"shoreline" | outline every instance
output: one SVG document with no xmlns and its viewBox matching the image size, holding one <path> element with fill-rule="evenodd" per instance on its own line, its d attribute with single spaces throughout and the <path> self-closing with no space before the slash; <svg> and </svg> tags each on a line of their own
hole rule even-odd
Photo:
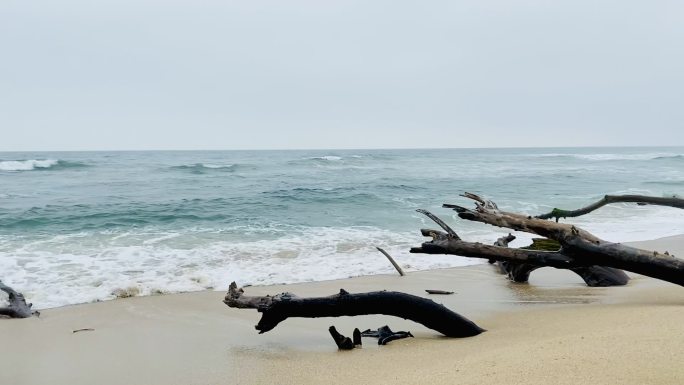
<svg viewBox="0 0 684 385">
<path fill-rule="evenodd" d="M 684 354 L 681 350 L 684 292 L 679 286 L 632 274 L 632 281 L 625 287 L 589 288 L 573 273 L 544 267 L 531 275 L 529 285 L 512 283 L 485 264 L 415 272 L 403 277 L 383 274 L 336 280 L 244 288 L 247 295 L 276 294 L 286 290 L 301 296 L 321 296 L 335 294 L 341 287 L 351 292 L 397 290 L 432 298 L 488 330 L 477 337 L 450 340 L 413 322 L 382 315 L 315 319 L 288 319 L 272 331 L 259 336 L 252 326 L 260 319 L 257 311 L 227 308 L 221 301 L 225 292 L 207 291 L 130 298 L 45 309 L 40 318 L 20 320 L 0 320 L 0 337 L 12 353 L 0 360 L 0 384 L 115 384 L 134 383 L 157 384 L 245 384 L 394 383 L 508 383 L 512 384 L 575 383 L 680 383 L 684 378 L 684 368 L 678 368 Z M 364 338 L 364 348 L 346 352 L 338 351 L 326 329 L 333 324 L 346 336 L 355 328 L 375 328 L 387 324 L 394 330 L 410 330 L 417 338 L 395 341 L 379 348 L 373 339 Z M 684 235 L 631 243 L 638 247 L 666 250 L 678 256 L 684 255 Z M 427 296 L 424 289 L 455 290 L 454 296 Z M 95 330 L 74 333 L 84 327 Z"/>
<path fill-rule="evenodd" d="M 157 297 L 209 292 L 225 292 L 227 288 L 225 290 L 207 289 L 203 290 L 153 294 L 140 296 L 136 295 L 128 297 L 118 297 L 110 299 L 79 303 L 43 308 L 34 308 L 41 312 L 78 306 L 89 305 L 133 298 Z M 391 273 L 380 273 L 376 274 L 355 276 L 344 278 L 340 278 L 326 279 L 318 281 L 308 281 L 289 283 L 278 283 L 262 285 L 251 285 L 246 287 L 253 288 L 288 287 L 321 283 L 343 282 L 352 279 L 356 279 L 368 277 L 393 277 L 398 274 L 394 271 Z M 662 251 L 673 250 L 680 246 L 676 242 L 684 242 L 684 234 L 661 237 L 650 240 L 627 242 L 623 243 L 637 247 L 647 248 L 651 245 L 655 244 L 661 247 Z M 407 274 L 413 274 L 427 272 L 436 272 L 444 270 L 464 269 L 468 269 L 483 265 L 484 266 L 488 265 L 484 259 L 481 263 L 476 263 L 469 265 L 410 271 Z M 571 280 L 580 283 L 583 281 L 577 280 Z M 684 255 L 684 251 L 678 253 Z M 532 282 L 536 278 L 531 278 Z M 387 264 L 391 266 L 388 260 Z M 630 276 L 634 275 L 628 272 Z M 470 258 L 474 260 L 478 259 Z"/>
</svg>

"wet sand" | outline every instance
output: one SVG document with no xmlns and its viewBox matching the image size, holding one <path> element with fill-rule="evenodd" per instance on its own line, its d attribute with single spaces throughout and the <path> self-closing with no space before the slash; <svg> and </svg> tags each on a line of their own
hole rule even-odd
<svg viewBox="0 0 684 385">
<path fill-rule="evenodd" d="M 40 318 L 21 320 L 0 320 L 0 337 L 3 353 L 0 362 L 0 384 L 316 384 L 327 383 L 416 384 L 580 384 L 584 383 L 671 384 L 684 383 L 684 348 L 684 288 L 636 275 L 627 287 L 589 288 L 573 273 L 546 268 L 533 273 L 529 284 L 515 284 L 496 274 L 492 265 L 409 273 L 406 277 L 383 275 L 313 283 L 245 288 L 248 295 L 275 294 L 286 290 L 301 296 L 331 295 L 343 288 L 351 292 L 391 289 L 430 297 L 489 330 L 474 338 L 448 339 L 414 322 L 386 316 L 369 316 L 316 319 L 288 319 L 271 332 L 260 335 L 253 328 L 260 316 L 255 310 L 230 309 L 222 303 L 223 292 L 203 292 L 127 299 L 44 310 Z M 332 324 L 348 336 L 354 328 L 375 328 L 387 324 L 395 330 L 410 330 L 417 338 L 396 341 L 378 348 L 375 339 L 364 338 L 364 348 L 338 352 L 326 329 Z M 684 235 L 635 244 L 640 247 L 668 251 L 684 258 Z M 454 296 L 428 296 L 423 289 L 455 290 Z M 72 333 L 84 327 L 95 330 Z"/>
</svg>

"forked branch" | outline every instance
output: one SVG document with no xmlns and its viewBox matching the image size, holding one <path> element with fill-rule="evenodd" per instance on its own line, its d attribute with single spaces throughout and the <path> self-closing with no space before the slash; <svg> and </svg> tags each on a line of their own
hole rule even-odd
<svg viewBox="0 0 684 385">
<path fill-rule="evenodd" d="M 421 248 L 413 248 L 412 252 L 451 254 L 499 260 L 515 260 L 514 255 L 521 262 L 536 264 L 543 262 L 543 256 L 548 255 L 550 262 L 571 267 L 604 266 L 625 270 L 663 280 L 684 286 L 684 261 L 666 253 L 644 250 L 603 240 L 584 230 L 572 225 L 553 222 L 520 214 L 502 211 L 495 204 L 491 203 L 474 194 L 466 193 L 465 196 L 476 201 L 476 208 L 472 210 L 461 206 L 445 204 L 444 207 L 452 208 L 457 211 L 460 218 L 539 235 L 557 241 L 561 247 L 558 252 L 549 254 L 532 253 L 523 257 L 527 260 L 520 259 L 520 254 L 512 254 L 502 247 L 484 245 L 477 243 L 459 242 L 447 239 L 433 231 L 428 233 L 423 229 L 423 235 L 432 236 L 434 240 L 422 244 Z M 547 262 L 543 266 L 553 266 Z"/>
</svg>

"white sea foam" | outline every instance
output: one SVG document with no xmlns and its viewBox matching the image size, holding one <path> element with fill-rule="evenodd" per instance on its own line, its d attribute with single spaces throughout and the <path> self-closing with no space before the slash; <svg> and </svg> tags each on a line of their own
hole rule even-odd
<svg viewBox="0 0 684 385">
<path fill-rule="evenodd" d="M 141 234 L 84 234 L 64 235 L 38 242 L 0 242 L 0 269 L 6 282 L 20 288 L 37 308 L 42 308 L 114 298 L 114 290 L 136 288 L 142 296 L 160 292 L 176 292 L 202 290 L 212 288 L 224 290 L 233 279 L 241 284 L 269 284 L 314 281 L 382 273 L 392 273 L 392 268 L 374 246 L 385 247 L 408 271 L 468 265 L 482 261 L 450 256 L 424 256 L 407 253 L 409 248 L 423 242 L 419 233 L 406 234 L 371 228 L 311 228 L 297 234 L 269 240 L 247 241 L 216 241 L 216 230 L 199 231 L 195 233 L 146 233 L 147 240 L 140 242 Z M 84 245 L 80 238 L 92 240 L 91 246 Z M 489 237 L 475 234 L 473 239 L 484 240 Z"/>
<path fill-rule="evenodd" d="M 203 163 L 202 166 L 206 168 L 213 169 L 222 169 L 233 168 L 236 166 L 233 164 L 222 165 L 218 164 L 213 164 Z"/>
<path fill-rule="evenodd" d="M 443 268 L 482 263 L 484 261 L 453 256 L 409 254 L 408 249 L 424 241 L 418 232 L 394 232 L 373 227 L 354 227 L 340 228 L 318 227 L 278 232 L 269 239 L 246 241 L 223 239 L 220 235 L 227 230 L 197 229 L 180 232 L 140 231 L 89 233 L 62 235 L 31 242 L 14 238 L 0 238 L 0 270 L 6 283 L 22 289 L 37 308 L 42 308 L 116 298 L 114 292 L 118 289 L 137 291 L 141 295 L 210 289 L 225 290 L 229 282 L 236 281 L 242 285 L 288 283 L 325 280 L 394 272 L 390 264 L 375 250 L 375 246 L 384 247 L 408 271 Z M 684 211 L 662 207 L 619 205 L 605 207 L 587 216 L 574 218 L 572 222 L 607 240 L 617 242 L 643 240 L 684 233 Z M 460 221 L 455 228 L 465 240 L 489 243 L 508 231 L 467 222 Z M 515 232 L 518 237 L 511 246 L 518 247 L 529 244 L 533 235 Z"/>
<path fill-rule="evenodd" d="M 343 158 L 339 156 L 329 155 L 325 155 L 327 156 L 313 157 L 308 158 L 306 159 L 314 160 L 333 161 L 339 161 L 343 159 Z"/>
<path fill-rule="evenodd" d="M 28 171 L 41 168 L 49 168 L 59 163 L 59 160 L 49 159 L 31 159 L 27 160 L 14 160 L 0 161 L 0 171 Z"/>
</svg>

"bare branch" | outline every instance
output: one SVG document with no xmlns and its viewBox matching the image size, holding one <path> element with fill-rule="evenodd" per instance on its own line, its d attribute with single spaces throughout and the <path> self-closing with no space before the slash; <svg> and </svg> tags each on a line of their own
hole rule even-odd
<svg viewBox="0 0 684 385">
<path fill-rule="evenodd" d="M 451 236 L 456 239 L 460 239 L 456 232 L 452 229 L 444 222 L 439 218 L 430 212 L 426 210 L 422 209 L 417 209 L 416 211 L 425 215 L 436 223 L 443 229 Z"/>
<path fill-rule="evenodd" d="M 433 237 L 431 241 L 423 243 L 420 247 L 411 249 L 410 253 L 441 254 L 450 254 L 476 258 L 523 263 L 527 263 L 538 266 L 549 266 L 566 269 L 583 265 L 570 257 L 565 256 L 557 252 L 538 251 L 517 249 L 499 246 L 487 245 L 480 243 L 461 241 L 463 240 L 450 238 L 446 234 L 437 232 L 433 230 L 421 230 L 423 235 Z"/>
<path fill-rule="evenodd" d="M 230 286 L 224 302 L 230 307 L 243 308 L 253 308 L 262 313 L 262 318 L 255 327 L 261 333 L 269 332 L 281 322 L 291 317 L 302 317 L 309 318 L 351 316 L 374 314 L 381 314 L 399 317 L 411 320 L 450 337 L 469 337 L 482 333 L 484 330 L 471 321 L 450 310 L 444 306 L 428 299 L 400 292 L 385 291 L 351 294 L 342 289 L 338 294 L 326 297 L 301 298 L 289 293 L 284 293 L 273 296 L 257 297 L 248 297 L 243 295 L 244 291 L 233 282 Z"/>
<path fill-rule="evenodd" d="M 480 197 L 466 196 L 477 201 L 475 210 L 453 205 L 444 205 L 457 211 L 460 218 L 539 235 L 557 241 L 561 247 L 553 261 L 556 265 L 559 257 L 564 257 L 563 264 L 574 267 L 603 266 L 630 271 L 684 286 L 684 261 L 667 254 L 639 249 L 603 240 L 584 230 L 572 225 L 553 222 L 520 214 L 502 211 L 496 208 L 495 204 L 482 205 Z M 500 260 L 509 260 L 546 265 L 553 265 L 527 261 L 525 259 L 537 258 L 537 254 L 520 259 L 519 255 L 512 256 L 502 248 L 498 250 L 487 249 L 494 246 L 479 245 L 478 248 L 466 247 L 467 242 L 458 243 L 436 236 L 432 242 L 424 243 L 421 248 L 412 249 L 413 252 L 419 252 L 453 254 Z M 679 207 L 678 198 L 659 198 L 649 201 L 661 203 L 667 202 L 674 207 Z M 632 196 L 633 201 L 643 201 L 644 197 Z M 614 199 L 607 195 L 607 200 Z"/>
<path fill-rule="evenodd" d="M 379 247 L 375 248 L 382 253 L 390 262 L 400 275 L 401 276 L 405 276 L 405 274 L 403 270 L 391 256 L 383 249 Z"/>
<path fill-rule="evenodd" d="M 674 197 L 657 197 L 637 195 L 605 195 L 602 199 L 585 207 L 575 210 L 566 210 L 555 208 L 550 212 L 536 216 L 536 218 L 543 219 L 549 219 L 554 218 L 557 222 L 559 218 L 576 217 L 587 214 L 609 204 L 616 203 L 635 203 L 643 205 L 647 204 L 652 205 L 667 206 L 684 209 L 684 199 Z"/>
</svg>

